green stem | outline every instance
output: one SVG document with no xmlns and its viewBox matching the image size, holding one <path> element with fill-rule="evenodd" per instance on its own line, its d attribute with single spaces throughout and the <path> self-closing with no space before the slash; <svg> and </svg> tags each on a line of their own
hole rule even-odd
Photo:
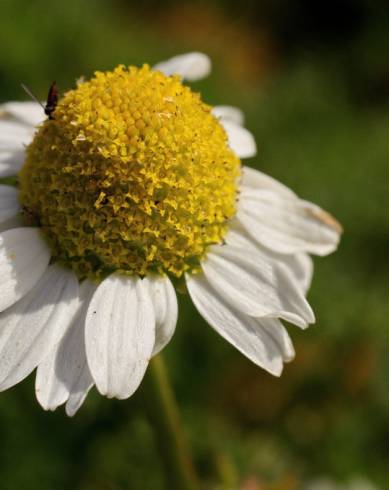
<svg viewBox="0 0 389 490">
<path fill-rule="evenodd" d="M 198 484 L 192 460 L 181 425 L 179 413 L 175 398 L 171 387 L 169 381 L 165 365 L 161 353 L 150 362 L 147 374 L 143 383 L 143 397 L 147 414 L 154 430 L 156 441 L 165 470 L 166 484 L 166 488 L 170 490 L 198 490 Z"/>
</svg>

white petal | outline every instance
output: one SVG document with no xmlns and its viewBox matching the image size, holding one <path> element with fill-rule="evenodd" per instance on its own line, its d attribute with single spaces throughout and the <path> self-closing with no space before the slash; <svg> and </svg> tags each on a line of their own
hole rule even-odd
<svg viewBox="0 0 389 490">
<path fill-rule="evenodd" d="M 289 362 L 293 360 L 295 356 L 295 351 L 292 342 L 286 329 L 279 320 L 275 319 L 257 319 L 258 326 L 264 330 L 272 337 L 274 341 L 278 346 L 280 352 L 283 358 L 283 362 Z"/>
<path fill-rule="evenodd" d="M 247 315 L 255 317 L 282 318 L 303 328 L 314 321 L 313 313 L 301 291 L 283 266 L 269 260 L 261 253 L 228 245 L 221 245 L 212 247 L 206 258 L 201 264 L 208 281 L 217 292 L 221 295 L 235 308 Z"/>
<path fill-rule="evenodd" d="M 145 279 L 149 286 L 149 293 L 154 306 L 156 330 L 155 333 L 155 343 L 152 355 L 153 357 L 160 352 L 167 344 L 171 339 L 174 333 L 176 327 L 178 312 L 177 297 L 173 285 L 167 276 L 162 277 L 158 276 L 153 277 L 151 276 Z"/>
<path fill-rule="evenodd" d="M 286 197 L 269 190 L 242 190 L 239 200 L 237 217 L 250 235 L 261 244 L 278 253 L 292 254 L 302 252 L 324 255 L 330 253 L 336 249 L 340 238 L 341 228 L 338 222 L 331 216 L 319 207 L 306 201 Z"/>
<path fill-rule="evenodd" d="M 244 122 L 244 115 L 242 111 L 238 108 L 230 106 L 215 106 L 212 110 L 213 115 L 219 119 L 225 121 L 229 121 L 239 126 L 243 126 Z"/>
<path fill-rule="evenodd" d="M 0 276 L 1 280 L 0 293 L 0 312 L 12 305 L 32 289 L 44 273 L 48 265 L 50 258 L 50 252 L 46 244 L 41 237 L 38 228 L 16 228 L 0 233 Z"/>
<path fill-rule="evenodd" d="M 225 240 L 227 244 L 240 248 L 251 250 L 252 252 L 256 252 L 260 251 L 263 254 L 263 250 L 259 244 L 248 235 L 248 234 L 238 220 L 232 219 L 229 225 L 228 231 L 225 237 Z"/>
<path fill-rule="evenodd" d="M 7 151 L 0 151 L 0 177 L 7 177 L 11 176 L 16 175 L 23 165 L 25 160 L 25 149 L 19 145 L 17 145 L 18 149 L 11 150 Z"/>
<path fill-rule="evenodd" d="M 213 289 L 203 274 L 191 276 L 187 273 L 186 280 L 189 293 L 197 309 L 204 319 L 222 336 L 253 362 L 275 375 L 280 375 L 283 367 L 283 356 L 278 345 L 272 336 L 265 329 L 261 328 L 258 320 L 248 316 L 236 310 L 219 294 Z"/>
<path fill-rule="evenodd" d="M 272 260 L 276 262 L 280 262 L 288 268 L 301 287 L 303 292 L 306 293 L 310 286 L 313 273 L 313 262 L 309 255 L 305 253 L 293 254 L 287 255 L 274 252 L 262 246 L 251 238 L 239 222 L 232 221 L 225 239 L 227 244 L 255 252 L 267 255 Z"/>
<path fill-rule="evenodd" d="M 24 145 L 28 145 L 32 140 L 34 132 L 33 128 L 30 128 L 23 124 L 17 121 L 15 121 L 0 119 L 0 151 L 4 152 L 18 150 L 20 151 Z"/>
<path fill-rule="evenodd" d="M 56 265 L 52 265 L 47 270 L 34 289 L 16 304 L 0 314 L 0 390 L 4 390 L 16 384 L 26 377 L 50 352 L 55 345 L 59 342 L 71 321 L 77 307 L 78 299 L 78 282 L 75 274 Z"/>
<path fill-rule="evenodd" d="M 285 265 L 291 272 L 300 285 L 304 294 L 306 294 L 310 287 L 312 279 L 313 273 L 313 262 L 311 258 L 308 254 L 304 253 L 301 253 L 292 255 L 277 254 L 277 260 L 282 261 Z"/>
<path fill-rule="evenodd" d="M 295 197 L 297 198 L 296 194 L 293 191 L 283 184 L 269 176 L 255 169 L 243 165 L 242 170 L 242 178 L 241 185 L 243 188 L 247 188 L 257 190 L 268 189 L 285 196 L 290 198 Z"/>
<path fill-rule="evenodd" d="M 211 70 L 211 62 L 208 56 L 202 53 L 196 52 L 180 55 L 173 57 L 166 61 L 161 62 L 155 65 L 153 69 L 161 72 L 168 76 L 175 74 L 180 75 L 185 79 L 189 81 L 194 81 L 207 77 Z"/>
<path fill-rule="evenodd" d="M 93 284 L 85 280 L 80 289 L 80 298 L 77 311 L 65 334 L 57 346 L 53 350 L 44 361 L 38 365 L 36 380 L 36 396 L 42 407 L 47 410 L 54 410 L 60 405 L 68 401 L 67 410 L 68 415 L 73 415 L 81 405 L 93 384 L 93 380 L 87 363 L 85 345 L 85 319 L 90 300 L 96 288 Z"/>
<path fill-rule="evenodd" d="M 65 409 L 66 413 L 69 417 L 73 417 L 85 401 L 87 395 L 92 387 L 94 383 L 92 377 L 90 382 L 88 377 L 82 377 L 79 387 L 76 388 L 76 391 L 70 393 L 69 398 L 66 404 Z M 90 376 L 90 370 L 89 374 Z"/>
<path fill-rule="evenodd" d="M 221 119 L 220 123 L 224 128 L 227 134 L 228 138 L 228 142 L 231 149 L 235 152 L 238 157 L 243 158 L 247 158 L 255 156 L 257 152 L 256 144 L 253 135 L 245 128 L 234 123 L 229 120 Z"/>
<path fill-rule="evenodd" d="M 10 218 L 14 217 L 18 212 L 20 208 L 18 201 L 18 193 L 16 188 L 12 186 L 4 185 L 0 185 L 0 223 L 3 223 Z"/>
<path fill-rule="evenodd" d="M 42 107 L 36 102 L 31 101 L 21 102 L 17 101 L 17 102 L 12 101 L 0 105 L 0 115 L 8 115 L 18 120 L 26 125 L 34 127 L 38 125 L 45 120 L 46 116 L 45 115 Z"/>
<path fill-rule="evenodd" d="M 27 102 L 9 102 L 4 104 L 0 105 L 0 177 L 4 177 L 16 175 L 25 161 L 25 146 L 32 141 L 35 130 L 35 126 L 44 119 L 44 114 L 42 109 L 37 103 Z"/>
<path fill-rule="evenodd" d="M 155 319 L 153 307 L 147 285 L 141 279 L 112 274 L 99 285 L 90 303 L 86 318 L 86 348 L 88 363 L 97 388 L 104 395 L 121 399 L 130 397 L 138 387 L 143 377 L 152 353 L 155 341 Z"/>
</svg>

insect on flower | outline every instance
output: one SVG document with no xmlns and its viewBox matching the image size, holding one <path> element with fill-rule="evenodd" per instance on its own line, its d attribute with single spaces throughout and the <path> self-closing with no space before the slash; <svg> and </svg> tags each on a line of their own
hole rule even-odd
<svg viewBox="0 0 389 490">
<path fill-rule="evenodd" d="M 52 120 L 54 119 L 53 115 L 52 115 L 56 108 L 58 100 L 58 91 L 56 87 L 56 83 L 54 80 L 50 86 L 47 98 L 46 104 L 44 105 L 39 101 L 37 97 L 33 94 L 29 88 L 22 83 L 21 85 L 25 92 L 35 101 L 43 108 L 44 112 L 48 117 L 48 119 Z"/>
<path fill-rule="evenodd" d="M 342 227 L 318 206 L 298 197 L 293 191 L 266 174 L 242 164 L 241 160 L 256 155 L 255 139 L 243 125 L 243 113 L 232 106 L 210 106 L 182 80 L 195 81 L 210 73 L 210 59 L 203 53 L 187 53 L 150 67 L 147 63 L 141 67 L 120 65 L 111 71 L 100 72 L 67 92 L 56 107 L 55 83 L 50 88 L 46 105 L 14 101 L 0 106 L 0 143 L 17 163 L 22 155 L 23 166 L 5 170 L 18 172 L 18 188 L 0 185 L 0 272 L 0 392 L 14 386 L 37 368 L 36 395 L 42 407 L 50 411 L 66 402 L 66 411 L 71 417 L 80 408 L 93 384 L 101 394 L 122 399 L 130 397 L 141 383 L 151 358 L 161 351 L 173 337 L 179 312 L 174 282 L 183 284 L 202 318 L 250 360 L 277 377 L 294 355 L 294 347 L 282 320 L 305 329 L 316 320 L 306 297 L 314 268 L 309 254 L 325 255 L 337 249 Z M 18 218 L 22 207 L 22 224 L 15 229 L 12 218 Z M 49 118 L 43 121 L 41 105 Z"/>
</svg>

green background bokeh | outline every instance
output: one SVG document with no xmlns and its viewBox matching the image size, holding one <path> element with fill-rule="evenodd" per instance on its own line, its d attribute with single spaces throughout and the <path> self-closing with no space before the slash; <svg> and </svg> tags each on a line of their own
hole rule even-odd
<svg viewBox="0 0 389 490">
<path fill-rule="evenodd" d="M 0 96 L 2 101 L 26 99 L 19 82 L 25 83 L 43 100 L 53 79 L 63 92 L 74 85 L 76 79 L 121 64 L 151 64 L 184 51 L 201 50 L 211 55 L 215 67 L 210 78 L 192 85 L 208 103 L 240 106 L 246 114 L 246 125 L 256 137 L 260 154 L 246 163 L 268 173 L 337 216 L 346 229 L 338 253 L 324 259 L 315 259 L 315 274 L 309 298 L 317 317 L 317 324 L 305 332 L 289 327 L 298 355 L 277 380 L 250 363 L 206 326 L 186 296 L 181 296 L 178 330 L 164 353 L 198 471 L 207 489 L 300 490 L 309 481 L 324 475 L 340 481 L 364 475 L 382 489 L 389 488 L 389 332 L 387 324 L 389 315 L 389 205 L 388 192 L 389 168 L 389 13 L 385 2 L 353 1 L 329 2 L 249 1 L 241 5 L 231 2 L 141 2 L 90 0 L 61 2 L 0 0 Z M 93 391 L 74 419 L 68 419 L 60 408 L 54 413 L 44 413 L 34 398 L 33 376 L 0 396 L 0 490 L 120 490 L 162 490 L 163 473 L 152 430 L 143 412 L 141 391 L 128 401 L 106 400 Z"/>
</svg>

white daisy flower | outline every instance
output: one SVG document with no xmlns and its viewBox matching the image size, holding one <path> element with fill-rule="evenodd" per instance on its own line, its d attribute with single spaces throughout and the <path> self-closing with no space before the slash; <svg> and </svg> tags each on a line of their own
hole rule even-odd
<svg viewBox="0 0 389 490">
<path fill-rule="evenodd" d="M 36 395 L 43 408 L 52 410 L 65 403 L 68 416 L 75 413 L 94 384 L 102 395 L 123 399 L 132 395 L 141 382 L 149 362 L 171 339 L 177 322 L 177 299 L 172 282 L 184 281 L 197 310 L 212 327 L 252 361 L 276 376 L 280 375 L 284 363 L 295 356 L 292 344 L 281 319 L 303 328 L 314 322 L 314 315 L 305 297 L 312 276 L 312 263 L 308 254 L 326 255 L 336 249 L 341 228 L 336 221 L 316 205 L 299 199 L 291 190 L 261 172 L 241 166 L 240 159 L 256 155 L 254 138 L 243 126 L 243 115 L 238 109 L 226 106 L 211 108 L 181 80 L 197 80 L 210 72 L 210 59 L 199 52 L 175 57 L 152 68 L 118 67 L 112 72 L 99 73 L 62 96 L 50 121 L 35 102 L 10 102 L 0 106 L 0 178 L 18 174 L 18 188 L 0 185 L 0 274 L 0 391 L 12 387 L 37 368 Z"/>
</svg>

